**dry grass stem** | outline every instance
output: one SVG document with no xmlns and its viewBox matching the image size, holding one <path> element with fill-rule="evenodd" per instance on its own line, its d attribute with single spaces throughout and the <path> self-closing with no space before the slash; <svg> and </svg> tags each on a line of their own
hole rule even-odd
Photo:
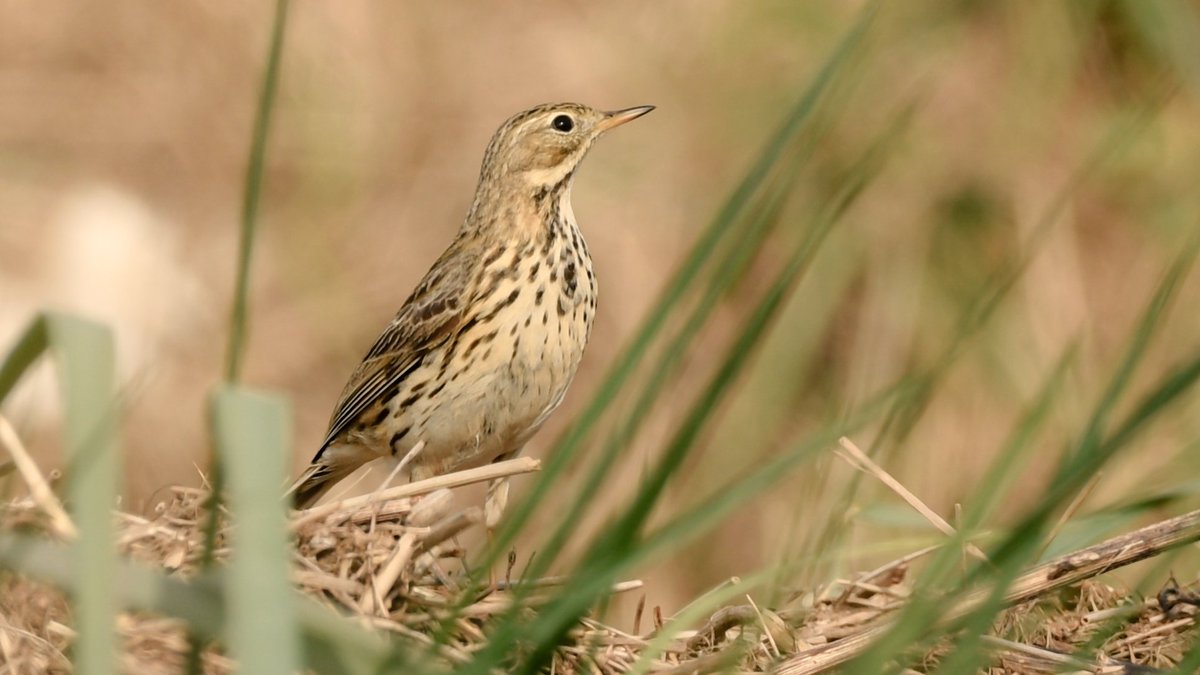
<svg viewBox="0 0 1200 675">
<path fill-rule="evenodd" d="M 0 414 L 0 442 L 8 451 L 17 469 L 28 487 L 31 497 L 41 510 L 49 517 L 51 530 L 59 537 L 65 539 L 74 539 L 77 535 L 78 531 L 58 500 L 38 467 L 25 448 L 14 428 L 4 416 Z"/>
<path fill-rule="evenodd" d="M 864 453 L 848 438 L 844 437 L 838 440 L 842 450 L 839 455 L 855 468 L 870 474 L 882 482 L 944 534 L 948 536 L 956 536 L 956 531 L 951 525 Z M 969 542 L 964 545 L 967 552 L 978 560 L 987 561 L 987 556 L 977 547 Z"/>
<path fill-rule="evenodd" d="M 1039 550 L 1038 557 L 1040 557 L 1061 532 L 1064 526 L 1071 520 L 1087 498 L 1092 492 L 1103 476 L 1103 472 L 1096 472 L 1068 505 L 1046 536 Z"/>
<path fill-rule="evenodd" d="M 457 508 L 447 486 L 469 484 L 536 468 L 536 462 L 520 462 L 400 487 L 298 513 L 293 523 L 297 542 L 292 578 L 298 587 L 326 605 L 396 639 L 420 647 L 449 667 L 464 664 L 488 640 L 488 623 L 520 601 L 532 613 L 570 584 L 570 577 L 506 580 L 481 590 L 468 583 L 465 555 L 454 536 L 483 520 L 480 507 Z M 664 627 L 662 607 L 650 607 L 653 626 L 647 633 L 622 631 L 594 617 L 583 617 L 554 656 L 554 673 L 626 673 L 649 664 L 652 673 L 773 672 L 783 675 L 825 672 L 853 657 L 890 626 L 890 617 L 907 602 L 909 567 L 933 549 L 926 548 L 810 593 L 811 605 L 802 611 L 774 610 L 747 596 L 744 604 L 721 608 L 697 629 L 680 630 Z M 1013 608 L 1002 614 L 986 643 L 995 648 L 993 673 L 1059 672 L 1064 667 L 1103 672 L 1119 660 L 1169 665 L 1184 652 L 1194 621 L 1189 604 L 1163 609 L 1155 602 L 1140 602 L 1088 578 L 1200 537 L 1200 511 L 1151 525 L 1029 570 L 1013 583 L 1005 596 Z M 55 589 L 15 576 L 0 583 L 0 652 L 11 673 L 44 672 L 69 669 L 67 657 L 74 635 L 65 598 Z M 119 546 L 124 556 L 159 565 L 184 579 L 195 571 L 202 551 L 205 490 L 179 487 L 147 517 L 118 513 Z M 123 642 L 122 667 L 131 673 L 181 668 L 188 646 L 181 622 L 159 616 L 121 615 L 119 626 Z M 5 512 L 4 527 L 47 526 L 43 506 L 27 499 L 11 503 Z M 1083 657 L 1070 656 L 1108 619 L 1127 622 L 1100 650 Z M 979 606 L 991 589 L 980 587 L 949 607 L 943 619 L 950 622 Z M 213 646 L 203 656 L 204 673 L 231 673 L 236 666 Z M 1070 607 L 1059 606 L 1055 590 L 1075 583 L 1084 599 Z M 217 560 L 227 559 L 227 522 L 222 522 L 217 542 Z M 615 583 L 614 594 L 642 589 L 641 580 Z M 1028 635 L 1022 625 L 1035 612 L 1040 629 Z M 451 627 L 439 644 L 430 636 Z M 656 652 L 642 661 L 652 644 Z"/>
<path fill-rule="evenodd" d="M 378 503 L 426 494 L 444 488 L 453 488 L 538 471 L 541 465 L 541 461 L 530 457 L 520 457 L 513 459 L 495 463 L 472 469 L 438 476 L 423 480 L 374 492 L 369 494 L 320 505 L 298 512 L 293 526 L 298 527 L 320 518 L 339 512 L 359 509 Z"/>
<path fill-rule="evenodd" d="M 1200 539 L 1200 511 L 1194 511 L 1178 517 L 1159 522 L 1058 558 L 1027 571 L 1016 578 L 1005 593 L 1005 602 L 1011 606 L 1030 601 L 1051 591 L 1082 582 L 1093 577 Z M 891 627 L 890 620 L 874 623 L 836 642 L 800 652 L 781 664 L 775 672 L 779 675 L 805 675 L 823 672 L 853 658 Z M 943 623 L 949 623 L 964 616 L 984 603 L 992 592 L 991 588 L 983 587 L 969 593 L 945 612 L 942 618 Z"/>
</svg>

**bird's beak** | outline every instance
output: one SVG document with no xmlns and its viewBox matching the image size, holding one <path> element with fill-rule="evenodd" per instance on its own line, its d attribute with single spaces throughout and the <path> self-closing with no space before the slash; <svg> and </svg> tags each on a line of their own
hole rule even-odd
<svg viewBox="0 0 1200 675">
<path fill-rule="evenodd" d="M 605 117 L 597 123 L 597 128 L 601 131 L 606 131 L 626 123 L 644 115 L 655 109 L 655 106 L 649 105 L 644 105 L 605 113 Z"/>
</svg>

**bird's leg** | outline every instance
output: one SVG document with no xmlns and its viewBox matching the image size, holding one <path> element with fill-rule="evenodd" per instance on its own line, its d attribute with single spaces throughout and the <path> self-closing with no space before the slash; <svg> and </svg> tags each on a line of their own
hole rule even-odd
<svg viewBox="0 0 1200 675">
<path fill-rule="evenodd" d="M 495 529 L 507 505 L 510 484 L 508 476 L 489 481 L 484 504 L 485 526 L 487 531 L 488 543 L 492 543 Z M 519 454 L 520 448 L 516 451 L 503 453 L 492 460 L 493 464 L 511 459 Z"/>
<path fill-rule="evenodd" d="M 493 533 L 507 505 L 510 483 L 508 477 L 489 480 L 486 496 L 484 509 L 485 517 L 485 523 L 489 533 Z"/>
<path fill-rule="evenodd" d="M 484 509 L 486 534 L 489 547 L 494 543 L 494 535 L 496 527 L 502 515 L 508 500 L 510 482 L 508 477 L 489 480 L 486 493 Z M 495 573 L 493 568 L 489 573 L 489 580 L 494 587 L 495 584 Z"/>
</svg>

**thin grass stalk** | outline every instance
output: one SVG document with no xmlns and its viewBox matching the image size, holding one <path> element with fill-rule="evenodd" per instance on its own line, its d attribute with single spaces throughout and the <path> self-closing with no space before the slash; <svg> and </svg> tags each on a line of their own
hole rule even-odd
<svg viewBox="0 0 1200 675">
<path fill-rule="evenodd" d="M 236 383 L 240 379 L 247 332 L 248 314 L 249 279 L 258 219 L 258 213 L 263 180 L 265 152 L 278 84 L 278 79 L 289 4 L 289 0 L 276 0 L 266 66 L 260 88 L 244 184 L 239 234 L 238 260 L 227 350 L 225 376 L 227 382 Z"/>
<path fill-rule="evenodd" d="M 775 574 L 775 570 L 764 570 L 749 576 L 740 577 L 733 581 L 722 585 L 705 593 L 674 614 L 649 640 L 638 656 L 638 659 L 626 675 L 647 675 L 651 670 L 654 661 L 665 652 L 668 646 L 686 627 L 695 625 L 735 598 L 746 594 L 763 583 Z"/>
<path fill-rule="evenodd" d="M 1200 14 L 1194 5 L 1187 3 L 1144 2 L 1133 0 L 1123 0 L 1114 4 L 1130 21 L 1138 38 L 1145 44 L 1147 48 L 1169 63 L 1192 91 L 1200 91 Z"/>
<path fill-rule="evenodd" d="M 1163 322 L 1173 299 L 1200 250 L 1200 238 L 1196 238 L 1182 251 L 1166 274 L 1135 330 L 1130 346 L 1097 406 L 1075 451 L 1067 456 L 1044 498 L 1042 510 L 1049 511 L 1066 502 L 1105 463 L 1121 448 L 1128 444 L 1136 433 L 1161 410 L 1194 384 L 1200 373 L 1200 358 L 1193 359 L 1171 372 L 1166 379 L 1131 412 L 1117 429 L 1105 437 L 1108 416 L 1129 386 L 1134 372 L 1145 356 L 1152 338 Z"/>
<path fill-rule="evenodd" d="M 0 365 L 0 403 L 5 400 L 25 373 L 41 354 L 47 349 L 48 341 L 44 316 L 37 316 L 18 337 L 15 343 L 8 351 L 4 360 Z"/>
<path fill-rule="evenodd" d="M 257 217 L 264 172 L 263 168 L 270 123 L 275 99 L 289 4 L 289 0 L 276 0 L 267 61 L 260 89 L 243 192 L 243 201 L 239 233 L 238 262 L 226 359 L 226 383 L 236 383 L 240 378 L 247 331 L 247 315 L 250 269 L 257 225 Z M 205 508 L 210 514 L 216 513 L 224 484 L 223 468 L 219 457 L 213 454 L 210 479 L 211 493 Z M 215 517 L 210 518 L 205 530 L 202 567 L 212 564 L 211 553 L 215 547 L 216 527 Z"/>
<path fill-rule="evenodd" d="M 1054 409 L 1054 401 L 1060 395 L 1067 376 L 1078 357 L 1078 345 L 1074 342 L 1062 354 L 1031 404 L 1027 407 L 983 475 L 980 484 L 972 489 L 972 501 L 967 506 L 958 529 L 967 537 L 980 528 L 999 503 L 1002 495 L 1016 477 L 1021 464 L 1037 449 L 1036 436 Z"/>
</svg>

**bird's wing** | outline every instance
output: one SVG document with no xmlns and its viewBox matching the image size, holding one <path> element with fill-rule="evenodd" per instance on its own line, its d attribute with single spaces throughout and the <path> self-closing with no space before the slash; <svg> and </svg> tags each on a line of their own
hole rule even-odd
<svg viewBox="0 0 1200 675">
<path fill-rule="evenodd" d="M 333 413 L 327 435 L 313 461 L 318 461 L 325 449 L 376 401 L 419 366 L 426 355 L 450 338 L 463 323 L 476 266 L 477 255 L 452 245 L 433 266 L 377 340 L 349 380 Z"/>
</svg>

